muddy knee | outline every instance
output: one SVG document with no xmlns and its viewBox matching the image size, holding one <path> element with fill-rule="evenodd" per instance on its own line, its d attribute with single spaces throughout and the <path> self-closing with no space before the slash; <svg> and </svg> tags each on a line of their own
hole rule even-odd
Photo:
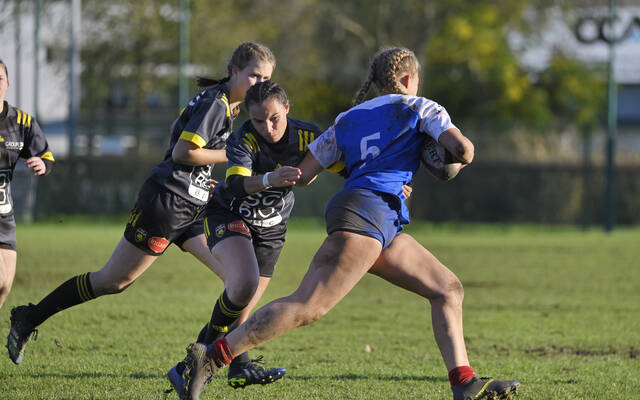
<svg viewBox="0 0 640 400">
<path fill-rule="evenodd" d="M 329 310 L 321 307 L 312 308 L 310 307 L 305 307 L 298 313 L 296 321 L 298 326 L 302 326 L 311 324 L 317 321 L 327 314 Z"/>
</svg>

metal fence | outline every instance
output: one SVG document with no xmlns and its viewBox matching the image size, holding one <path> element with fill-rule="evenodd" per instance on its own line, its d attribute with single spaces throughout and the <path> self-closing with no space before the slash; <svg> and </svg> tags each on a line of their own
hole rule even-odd
<svg viewBox="0 0 640 400">
<path fill-rule="evenodd" d="M 413 219 L 437 222 L 452 221 L 597 225 L 602 223 L 604 216 L 604 167 L 595 167 L 589 170 L 577 165 L 567 165 L 483 163 L 479 162 L 462 171 L 452 182 L 438 182 L 421 169 L 414 179 L 414 191 L 409 203 Z M 27 173 L 17 173 L 13 185 L 17 216 L 22 219 L 34 217 L 41 219 L 63 214 L 115 215 L 127 213 L 133 205 L 139 188 L 159 159 L 145 159 L 126 157 L 85 157 L 58 161 L 52 174 L 43 178 L 33 178 Z M 616 167 L 615 182 L 615 224 L 640 225 L 640 166 Z M 296 200 L 293 216 L 322 217 L 325 205 L 334 193 L 342 187 L 343 178 L 324 172 L 309 188 L 295 188 Z M 217 166 L 214 170 L 214 178 L 223 179 L 225 169 Z"/>
</svg>

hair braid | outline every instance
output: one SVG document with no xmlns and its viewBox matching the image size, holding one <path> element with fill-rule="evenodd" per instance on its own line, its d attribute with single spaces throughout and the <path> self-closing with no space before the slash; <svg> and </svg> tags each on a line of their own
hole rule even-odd
<svg viewBox="0 0 640 400">
<path fill-rule="evenodd" d="M 374 59 L 371 64 L 369 74 L 367 78 L 363 83 L 357 93 L 352 102 L 354 106 L 359 104 L 363 102 L 366 95 L 375 77 L 377 59 Z"/>
<path fill-rule="evenodd" d="M 418 71 L 420 66 L 415 54 L 411 50 L 400 47 L 394 47 L 380 50 L 374 57 L 371 63 L 369 75 L 354 99 L 353 104 L 356 105 L 362 102 L 372 82 L 376 85 L 377 89 L 381 92 L 390 93 L 404 93 L 404 89 L 401 86 L 398 80 L 402 75 L 408 73 L 412 74 Z"/>
</svg>

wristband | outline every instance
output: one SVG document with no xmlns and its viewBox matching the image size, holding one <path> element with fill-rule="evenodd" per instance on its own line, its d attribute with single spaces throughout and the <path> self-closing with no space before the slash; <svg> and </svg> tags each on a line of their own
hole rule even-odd
<svg viewBox="0 0 640 400">
<path fill-rule="evenodd" d="M 270 172 L 268 172 L 264 174 L 262 179 L 262 183 L 264 187 L 264 189 L 268 189 L 272 187 L 269 183 L 268 176 L 269 178 Z"/>
</svg>

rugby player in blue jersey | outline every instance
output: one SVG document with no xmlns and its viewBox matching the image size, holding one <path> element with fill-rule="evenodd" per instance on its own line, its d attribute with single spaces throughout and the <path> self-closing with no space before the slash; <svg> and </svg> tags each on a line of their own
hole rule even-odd
<svg viewBox="0 0 640 400">
<path fill-rule="evenodd" d="M 101 269 L 76 276 L 64 282 L 38 303 L 15 307 L 11 312 L 11 326 L 6 345 L 11 359 L 16 365 L 21 363 L 26 345 L 31 335 L 37 332 L 36 327 L 58 312 L 104 295 L 121 293 L 146 271 L 158 257 L 162 255 L 171 243 L 190 253 L 224 280 L 226 273 L 209 250 L 204 233 L 204 213 L 211 194 L 211 171 L 214 164 L 227 162 L 225 143 L 232 130 L 232 125 L 247 91 L 252 85 L 269 79 L 275 67 L 275 57 L 267 47 L 258 43 L 244 42 L 235 49 L 227 66 L 228 76 L 220 80 L 200 78 L 198 84 L 202 87 L 209 86 L 190 101 L 172 125 L 170 144 L 163 161 L 153 169 L 151 175 L 144 183 L 139 193 L 123 235 L 109 259 Z M 257 366 L 244 366 L 259 375 L 267 372 Z"/>
<path fill-rule="evenodd" d="M 462 318 L 463 289 L 459 279 L 427 250 L 409 235 L 401 232 L 403 225 L 409 222 L 408 210 L 403 200 L 402 186 L 410 182 L 420 163 L 422 143 L 427 134 L 451 152 L 454 158 L 464 166 L 473 161 L 474 146 L 452 123 L 445 109 L 433 101 L 417 96 L 419 80 L 419 63 L 413 52 L 404 48 L 389 48 L 379 52 L 372 61 L 369 75 L 354 100 L 355 106 L 337 117 L 334 124 L 309 146 L 309 153 L 299 166 L 302 174 L 295 184 L 305 185 L 324 169 L 340 160 L 344 161 L 348 177 L 344 188 L 329 201 L 325 214 L 328 236 L 315 255 L 306 274 L 296 291 L 289 296 L 274 301 L 256 311 L 245 323 L 212 344 L 196 343 L 189 347 L 187 357 L 193 361 L 187 377 L 186 398 L 197 399 L 207 382 L 218 369 L 230 363 L 234 356 L 296 328 L 317 321 L 341 300 L 366 273 L 372 273 L 400 287 L 422 296 L 430 302 L 433 331 L 449 375 L 454 400 L 510 397 L 519 386 L 519 382 L 478 378 L 470 366 L 463 337 Z M 372 83 L 376 85 L 381 95 L 369 101 L 362 102 Z"/>
</svg>

